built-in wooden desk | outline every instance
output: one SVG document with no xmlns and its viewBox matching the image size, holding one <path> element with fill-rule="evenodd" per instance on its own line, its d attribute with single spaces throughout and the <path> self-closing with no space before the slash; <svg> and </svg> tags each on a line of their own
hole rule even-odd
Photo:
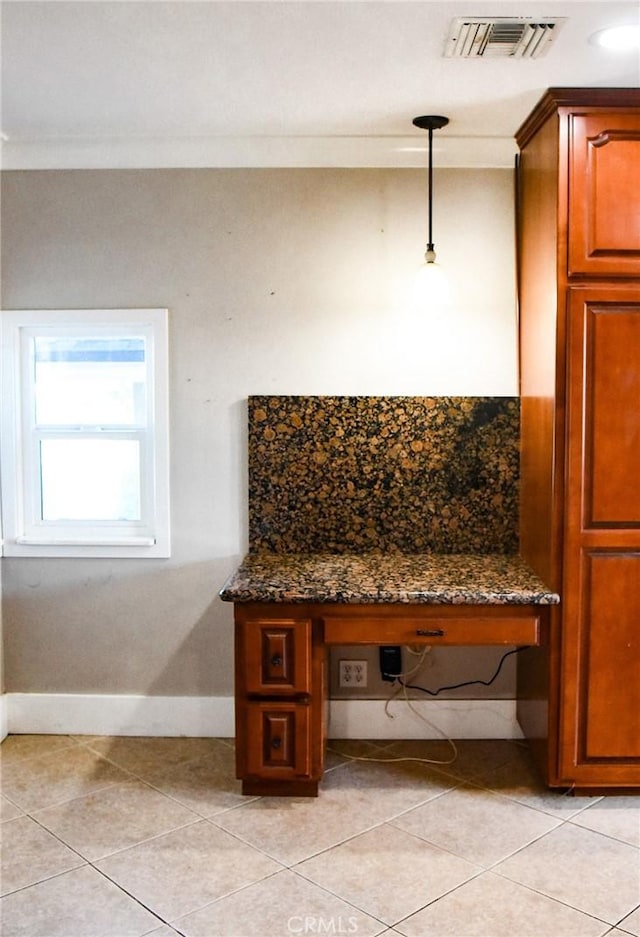
<svg viewBox="0 0 640 937">
<path fill-rule="evenodd" d="M 429 554 L 417 555 L 303 555 L 251 553 L 222 589 L 219 597 L 234 604 L 235 634 L 235 686 L 237 771 L 245 794 L 316 795 L 322 774 L 326 731 L 326 648 L 332 645 L 539 645 L 545 641 L 550 605 L 560 602 L 518 557 L 498 555 Z"/>
</svg>

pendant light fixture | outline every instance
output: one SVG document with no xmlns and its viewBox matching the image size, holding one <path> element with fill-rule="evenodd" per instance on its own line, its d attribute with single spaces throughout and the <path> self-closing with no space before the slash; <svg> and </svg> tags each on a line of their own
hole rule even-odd
<svg viewBox="0 0 640 937">
<path fill-rule="evenodd" d="M 420 116 L 413 119 L 413 125 L 419 128 L 428 130 L 428 240 L 424 259 L 426 265 L 432 265 L 436 263 L 436 256 L 433 238 L 433 223 L 432 219 L 433 199 L 433 161 L 432 157 L 433 141 L 433 131 L 445 126 L 450 122 L 447 117 L 435 115 Z"/>
</svg>

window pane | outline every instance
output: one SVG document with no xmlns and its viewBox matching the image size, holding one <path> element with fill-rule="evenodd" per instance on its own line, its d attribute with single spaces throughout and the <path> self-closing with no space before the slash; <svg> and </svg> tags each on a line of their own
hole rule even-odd
<svg viewBox="0 0 640 937">
<path fill-rule="evenodd" d="M 35 377 L 36 423 L 41 426 L 51 425 L 102 426 L 107 425 L 140 426 L 145 424 L 145 339 L 136 337 L 108 338 L 78 337 L 40 337 L 35 337 Z"/>
<path fill-rule="evenodd" d="M 113 521 L 138 521 L 141 517 L 140 443 L 136 440 L 92 439 L 57 439 L 41 441 L 42 519 L 46 521 L 76 520 Z"/>
</svg>

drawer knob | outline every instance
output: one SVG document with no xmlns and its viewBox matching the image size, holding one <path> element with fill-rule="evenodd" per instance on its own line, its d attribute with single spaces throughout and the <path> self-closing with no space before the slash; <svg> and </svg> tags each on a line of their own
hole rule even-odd
<svg viewBox="0 0 640 937">
<path fill-rule="evenodd" d="M 416 633 L 417 636 L 430 637 L 443 637 L 445 634 L 444 630 L 440 629 L 417 629 Z"/>
<path fill-rule="evenodd" d="M 281 739 L 278 737 L 276 737 L 272 739 L 271 743 L 271 747 L 276 750 L 280 749 L 281 745 Z"/>
<path fill-rule="evenodd" d="M 273 667 L 279 667 L 282 663 L 282 658 L 279 654 L 275 654 L 271 657 L 270 662 Z"/>
</svg>

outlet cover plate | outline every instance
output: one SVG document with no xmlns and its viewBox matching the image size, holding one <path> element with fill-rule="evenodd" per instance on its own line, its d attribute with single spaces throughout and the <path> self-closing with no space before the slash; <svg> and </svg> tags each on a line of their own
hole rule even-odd
<svg viewBox="0 0 640 937">
<path fill-rule="evenodd" d="M 353 688 L 357 689 L 366 687 L 368 678 L 367 667 L 367 661 L 361 660 L 339 660 L 339 688 Z"/>
</svg>

